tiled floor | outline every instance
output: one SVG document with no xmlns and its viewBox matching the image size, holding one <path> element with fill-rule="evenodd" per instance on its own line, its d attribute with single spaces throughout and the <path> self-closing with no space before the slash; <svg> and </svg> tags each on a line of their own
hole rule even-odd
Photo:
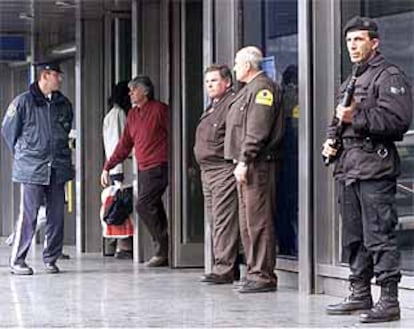
<svg viewBox="0 0 414 329">
<path fill-rule="evenodd" d="M 142 265 L 136 266 L 129 262 L 92 254 L 59 262 L 63 273 L 56 275 L 48 275 L 43 270 L 39 252 L 35 255 L 31 254 L 30 264 L 35 267 L 35 275 L 30 277 L 21 277 L 10 275 L 7 267 L 8 249 L 0 247 L 0 327 L 7 328 L 17 327 L 28 328 L 79 328 L 83 327 L 106 328 L 167 327 L 182 328 L 243 327 L 297 327 L 352 328 L 365 327 L 372 328 L 376 326 L 359 324 L 356 316 L 326 316 L 323 308 L 329 303 L 339 301 L 339 298 L 321 295 L 303 296 L 292 290 L 282 287 L 275 293 L 248 295 L 240 295 L 228 285 L 218 286 L 209 286 L 198 282 L 202 270 L 145 269 Z M 380 326 L 390 328 L 414 328 L 414 308 L 410 305 L 403 305 L 403 320 Z"/>
</svg>

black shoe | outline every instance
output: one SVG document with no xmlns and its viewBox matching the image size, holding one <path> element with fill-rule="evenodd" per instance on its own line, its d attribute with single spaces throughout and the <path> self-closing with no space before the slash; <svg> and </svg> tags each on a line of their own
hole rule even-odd
<svg viewBox="0 0 414 329">
<path fill-rule="evenodd" d="M 231 284 L 233 281 L 233 279 L 226 276 L 224 276 L 218 275 L 214 273 L 210 273 L 210 274 L 203 275 L 200 280 L 200 282 L 202 282 L 210 284 Z"/>
<path fill-rule="evenodd" d="M 368 310 L 372 307 L 373 303 L 371 293 L 371 287 L 370 282 L 350 282 L 350 288 L 351 294 L 348 296 L 341 302 L 337 304 L 328 305 L 326 309 L 327 314 L 332 315 L 348 315 L 356 312 Z"/>
<path fill-rule="evenodd" d="M 167 257 L 157 256 L 153 256 L 149 261 L 145 263 L 145 266 L 148 267 L 159 267 L 168 266 L 168 259 Z"/>
<path fill-rule="evenodd" d="M 238 290 L 236 290 L 240 293 L 257 293 L 268 292 L 272 292 L 276 291 L 276 284 L 264 282 L 254 281 L 249 280 Z"/>
<path fill-rule="evenodd" d="M 119 250 L 121 251 L 117 251 L 114 256 L 115 258 L 125 260 L 129 260 L 133 259 L 133 255 L 132 251 L 126 250 Z"/>
<path fill-rule="evenodd" d="M 21 263 L 23 264 L 18 264 L 10 265 L 10 272 L 15 275 L 33 275 L 33 269 L 26 264 L 27 263 Z"/>
<path fill-rule="evenodd" d="M 396 321 L 400 319 L 400 309 L 398 299 L 398 282 L 390 282 L 381 286 L 381 296 L 378 302 L 368 311 L 361 313 L 359 318 L 360 322 L 365 323 L 376 323 L 383 322 Z"/>
<path fill-rule="evenodd" d="M 45 263 L 45 269 L 47 273 L 51 274 L 55 274 L 60 272 L 60 270 L 55 263 Z"/>
</svg>

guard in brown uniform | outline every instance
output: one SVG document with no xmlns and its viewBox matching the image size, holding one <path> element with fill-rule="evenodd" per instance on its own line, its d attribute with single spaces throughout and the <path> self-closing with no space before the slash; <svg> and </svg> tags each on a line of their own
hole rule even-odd
<svg viewBox="0 0 414 329">
<path fill-rule="evenodd" d="M 284 119 L 280 106 L 280 87 L 259 69 L 263 58 L 261 51 L 255 47 L 245 47 L 237 52 L 235 59 L 235 71 L 237 80 L 247 84 L 240 90 L 231 104 L 226 120 L 226 131 L 224 147 L 225 158 L 233 161 L 236 165 L 234 172 L 237 182 L 239 205 L 240 230 L 247 263 L 247 282 L 240 288 L 239 293 L 248 293 L 276 291 L 277 279 L 274 273 L 276 255 L 273 223 L 276 207 L 276 179 L 280 164 Z"/>
<path fill-rule="evenodd" d="M 194 153 L 201 170 L 205 208 L 211 227 L 214 260 L 212 272 L 203 276 L 201 281 L 211 284 L 217 284 L 232 283 L 234 279 L 234 272 L 237 253 L 239 232 L 237 219 L 238 212 L 236 181 L 233 174 L 233 163 L 224 161 L 224 145 L 225 121 L 229 106 L 235 94 L 232 89 L 232 78 L 230 69 L 226 66 L 212 65 L 205 70 L 205 88 L 212 101 L 201 117 L 196 132 L 196 137 L 194 149 Z"/>
</svg>

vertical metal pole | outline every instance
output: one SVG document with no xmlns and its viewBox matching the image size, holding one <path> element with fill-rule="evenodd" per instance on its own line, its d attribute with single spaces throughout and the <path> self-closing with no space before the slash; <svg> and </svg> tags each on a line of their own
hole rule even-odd
<svg viewBox="0 0 414 329">
<path fill-rule="evenodd" d="M 35 41 L 36 43 L 35 36 L 35 19 L 31 20 L 31 25 L 30 46 L 30 50 L 31 62 L 29 75 L 30 83 L 33 83 L 36 79 L 36 72 L 34 63 L 36 62 L 36 48 Z M 34 7 L 34 0 L 31 0 L 31 13 L 35 18 Z"/>
<path fill-rule="evenodd" d="M 118 83 L 120 80 L 120 18 L 116 16 L 114 23 L 114 33 L 115 41 L 114 39 L 115 49 L 115 83 Z"/>
<path fill-rule="evenodd" d="M 132 56 L 131 71 L 132 77 L 137 76 L 139 72 L 139 23 L 139 0 L 133 0 L 131 4 L 131 24 L 132 52 Z M 139 220 L 138 215 L 136 211 L 136 207 L 134 205 L 133 209 L 134 227 L 133 248 L 134 262 L 137 264 L 140 260 L 140 253 L 139 224 Z M 133 161 L 133 177 L 134 175 L 133 184 L 133 188 L 134 200 L 136 200 L 138 193 L 138 173 L 136 163 L 136 161 Z"/>
<path fill-rule="evenodd" d="M 313 268 L 313 225 L 312 188 L 313 184 L 312 179 L 313 175 L 312 164 L 312 151 L 313 147 L 312 138 L 312 69 L 311 54 L 312 50 L 311 35 L 311 0 L 298 0 L 298 29 L 299 77 L 299 105 L 300 109 L 299 132 L 299 235 L 299 280 L 298 284 L 300 293 L 307 294 L 312 293 L 313 288 L 312 284 Z"/>
<path fill-rule="evenodd" d="M 203 2 L 203 68 L 207 67 L 214 62 L 214 30 L 213 25 L 214 21 L 213 2 L 212 0 L 207 0 Z M 210 225 L 209 224 L 210 220 L 208 217 L 206 212 L 204 212 L 204 265 L 205 273 L 211 273 L 212 269 L 213 262 L 212 241 L 211 234 L 212 234 Z M 205 109 L 209 101 L 207 94 L 204 91 L 204 107 Z"/>
<path fill-rule="evenodd" d="M 82 216 L 84 209 L 83 176 L 84 173 L 83 168 L 83 156 L 82 152 L 83 148 L 82 121 L 82 62 L 83 42 L 82 33 L 83 35 L 81 18 L 82 10 L 82 0 L 77 0 L 76 5 L 76 32 L 75 40 L 76 44 L 75 67 L 75 116 L 76 132 L 75 167 L 76 176 L 75 179 L 76 207 L 76 252 L 78 256 L 81 254 L 84 249 L 84 224 L 82 220 Z"/>
<path fill-rule="evenodd" d="M 187 121 L 187 101 L 186 97 L 187 93 L 186 70 L 186 41 L 187 43 L 186 36 L 186 4 L 183 0 L 180 7 L 181 15 L 181 27 L 180 31 L 181 35 L 181 55 L 182 53 L 181 62 L 181 95 L 182 101 L 181 114 L 182 116 L 181 123 L 182 128 L 181 133 L 183 151 L 189 147 L 187 144 L 187 139 L 188 131 L 186 123 Z M 184 186 L 182 198 L 182 207 L 184 216 L 182 216 L 181 227 L 181 240 L 184 245 L 188 242 L 188 220 L 187 216 L 188 198 L 187 191 L 184 190 L 187 186 L 188 174 L 186 166 L 188 162 L 187 153 L 184 151 L 182 152 L 182 184 L 183 188 Z"/>
</svg>

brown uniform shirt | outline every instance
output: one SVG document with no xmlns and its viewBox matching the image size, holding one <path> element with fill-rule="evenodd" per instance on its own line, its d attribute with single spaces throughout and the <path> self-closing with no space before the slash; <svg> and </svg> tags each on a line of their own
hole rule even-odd
<svg viewBox="0 0 414 329">
<path fill-rule="evenodd" d="M 224 161 L 224 146 L 225 122 L 229 107 L 229 104 L 236 94 L 230 88 L 217 102 L 213 102 L 202 115 L 196 130 L 196 135 L 194 149 L 194 153 L 196 160 L 202 169 L 212 168 L 223 165 Z"/>
<path fill-rule="evenodd" d="M 242 161 L 248 163 L 256 159 L 271 160 L 276 160 L 280 159 L 281 155 L 282 138 L 284 133 L 284 118 L 280 106 L 281 94 L 279 86 L 262 72 L 251 81 L 244 86 L 237 94 L 231 103 L 230 107 L 226 120 L 226 128 L 224 146 L 224 159 Z"/>
</svg>

